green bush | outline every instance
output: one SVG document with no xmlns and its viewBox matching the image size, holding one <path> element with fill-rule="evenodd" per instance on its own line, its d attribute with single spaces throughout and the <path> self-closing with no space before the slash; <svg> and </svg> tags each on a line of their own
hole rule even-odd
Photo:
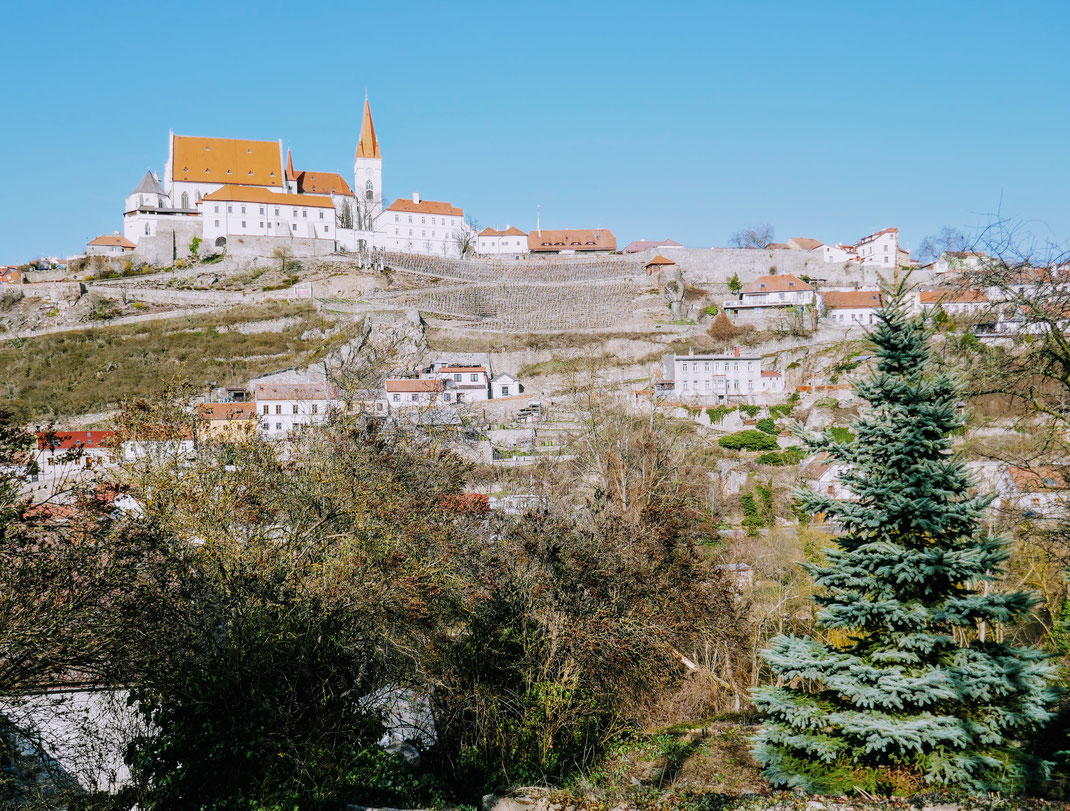
<svg viewBox="0 0 1070 811">
<path fill-rule="evenodd" d="M 779 445 L 775 437 L 758 430 L 749 429 L 721 437 L 718 441 L 721 447 L 732 450 L 763 451 L 779 450 Z"/>
<path fill-rule="evenodd" d="M 702 310 L 703 314 L 711 317 L 716 316 L 719 311 L 719 307 L 716 305 L 709 305 Z"/>
<path fill-rule="evenodd" d="M 746 414 L 750 417 L 754 417 L 758 414 L 760 410 L 760 406 L 756 405 L 742 404 L 738 407 L 740 411 Z"/>
<path fill-rule="evenodd" d="M 779 433 L 775 420 L 771 417 L 758 420 L 756 428 L 764 433 L 775 436 Z"/>
<path fill-rule="evenodd" d="M 779 418 L 790 417 L 793 409 L 793 404 L 784 404 L 771 406 L 768 409 L 771 416 Z"/>
<path fill-rule="evenodd" d="M 844 427 L 833 426 L 827 429 L 829 433 L 835 441 L 841 444 L 850 444 L 854 441 L 855 436 L 848 428 Z"/>
<path fill-rule="evenodd" d="M 707 408 L 706 412 L 711 424 L 720 424 L 727 415 L 735 411 L 735 407 L 723 405 L 717 405 L 719 406 Z"/>
<path fill-rule="evenodd" d="M 755 460 L 758 464 L 776 466 L 786 466 L 798 464 L 805 457 L 806 453 L 801 447 L 796 446 L 792 446 L 781 452 L 770 452 L 759 455 Z"/>
<path fill-rule="evenodd" d="M 196 259 L 199 255 L 199 249 L 202 242 L 201 237 L 193 237 L 189 246 L 189 250 L 191 255 Z"/>
</svg>

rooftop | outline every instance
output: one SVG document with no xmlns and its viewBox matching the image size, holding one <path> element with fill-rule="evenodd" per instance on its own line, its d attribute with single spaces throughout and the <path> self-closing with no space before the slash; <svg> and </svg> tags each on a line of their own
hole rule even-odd
<svg viewBox="0 0 1070 811">
<path fill-rule="evenodd" d="M 279 192 L 273 192 L 263 187 L 247 186 L 225 186 L 204 196 L 204 201 L 266 203 L 277 205 L 298 206 L 324 208 L 334 208 L 334 204 L 328 196 L 305 194 L 291 194 Z"/>
<path fill-rule="evenodd" d="M 172 180 L 179 181 L 278 187 L 283 185 L 281 146 L 278 141 L 262 141 L 186 136 L 173 136 Z"/>
<path fill-rule="evenodd" d="M 794 275 L 788 274 L 774 275 L 762 276 L 743 289 L 742 294 L 775 293 L 793 291 L 807 291 L 812 290 L 811 286 Z"/>
</svg>

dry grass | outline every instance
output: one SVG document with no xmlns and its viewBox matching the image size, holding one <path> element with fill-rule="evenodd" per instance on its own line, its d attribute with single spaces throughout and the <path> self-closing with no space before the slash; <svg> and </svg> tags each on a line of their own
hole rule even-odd
<svg viewBox="0 0 1070 811">
<path fill-rule="evenodd" d="M 237 307 L 222 312 L 128 325 L 106 326 L 5 342 L 0 346 L 0 367 L 5 371 L 0 382 L 0 402 L 22 419 L 56 419 L 110 408 L 129 397 L 154 393 L 167 384 L 188 383 L 200 388 L 208 380 L 224 386 L 244 383 L 251 376 L 286 367 L 304 365 L 323 355 L 327 348 L 322 339 L 300 340 L 306 330 L 328 324 L 308 303 L 275 303 L 256 307 Z M 302 320 L 277 332 L 246 334 L 235 331 L 220 332 L 220 328 L 245 322 L 299 315 Z"/>
</svg>

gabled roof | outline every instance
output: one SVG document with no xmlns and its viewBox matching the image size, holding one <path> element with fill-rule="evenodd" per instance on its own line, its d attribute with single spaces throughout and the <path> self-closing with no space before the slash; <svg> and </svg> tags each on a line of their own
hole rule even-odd
<svg viewBox="0 0 1070 811">
<path fill-rule="evenodd" d="M 1068 488 L 1062 472 L 1053 467 L 1038 467 L 1030 469 L 1012 466 L 1008 468 L 1007 472 L 1015 486 L 1022 492 L 1038 492 L 1048 490 L 1063 490 Z"/>
<path fill-rule="evenodd" d="M 787 244 L 791 248 L 810 251 L 824 245 L 820 240 L 810 238 L 790 238 Z"/>
<path fill-rule="evenodd" d="M 296 178 L 299 193 L 306 194 L 333 194 L 349 196 L 353 196 L 353 192 L 341 174 L 330 172 L 321 172 L 301 171 L 296 173 Z"/>
<path fill-rule="evenodd" d="M 862 238 L 856 243 L 856 246 L 868 241 L 875 239 L 880 236 L 893 233 L 898 234 L 898 229 L 894 227 L 889 228 L 886 228 Z"/>
<path fill-rule="evenodd" d="M 408 198 L 400 198 L 389 206 L 387 210 L 403 212 L 450 216 L 463 216 L 463 209 L 455 207 L 448 202 L 422 200 L 418 203 Z"/>
<path fill-rule="evenodd" d="M 243 202 L 264 203 L 278 205 L 315 207 L 320 208 L 333 208 L 334 204 L 329 197 L 325 196 L 306 194 L 293 194 L 272 192 L 263 187 L 225 186 L 204 196 L 202 200 L 214 202 Z"/>
<path fill-rule="evenodd" d="M 973 289 L 945 289 L 943 290 L 924 290 L 919 292 L 919 299 L 920 303 L 938 304 L 949 303 L 988 303 L 989 299 L 983 290 Z"/>
<path fill-rule="evenodd" d="M 683 247 L 682 244 L 670 239 L 660 241 L 638 240 L 632 241 L 623 249 L 622 253 L 634 253 L 644 251 L 648 249 L 666 247 Z"/>
<path fill-rule="evenodd" d="M 609 229 L 543 229 L 528 233 L 528 247 L 531 252 L 554 252 L 566 250 L 581 251 L 597 250 L 608 251 L 616 250 L 616 238 Z"/>
<path fill-rule="evenodd" d="M 275 384 L 257 384 L 255 391 L 255 400 L 259 401 L 282 400 L 328 400 L 337 398 L 338 392 L 336 388 L 322 383 L 277 383 Z"/>
<path fill-rule="evenodd" d="M 50 449 L 59 450 L 68 450 L 78 448 L 91 448 L 98 447 L 115 439 L 115 432 L 108 430 L 97 430 L 95 431 L 81 431 L 55 432 L 51 433 L 43 431 L 36 433 L 38 450 Z"/>
<path fill-rule="evenodd" d="M 389 379 L 385 381 L 385 388 L 387 392 L 394 393 L 402 393 L 441 392 L 445 390 L 445 382 L 441 379 Z"/>
<path fill-rule="evenodd" d="M 526 236 L 527 234 L 514 226 L 510 226 L 504 230 L 498 230 L 488 227 L 479 232 L 478 236 L 496 237 L 503 236 Z"/>
<path fill-rule="evenodd" d="M 659 254 L 646 263 L 645 267 L 675 265 L 675 262 Z"/>
<path fill-rule="evenodd" d="M 164 196 L 165 192 L 163 188 L 151 171 L 147 171 L 145 175 L 131 194 L 154 194 Z"/>
<path fill-rule="evenodd" d="M 96 238 L 89 242 L 88 245 L 103 246 L 115 246 L 132 249 L 136 247 L 135 243 L 118 234 L 103 235 Z"/>
<path fill-rule="evenodd" d="M 834 309 L 883 308 L 880 291 L 833 291 L 822 291 L 822 298 L 827 309 Z"/>
<path fill-rule="evenodd" d="M 772 275 L 759 277 L 742 291 L 743 294 L 772 293 L 795 291 L 805 291 L 812 290 L 811 286 L 794 275 L 788 274 Z"/>
<path fill-rule="evenodd" d="M 184 136 L 175 135 L 173 139 L 172 180 L 179 181 L 278 187 L 283 185 L 282 159 L 278 142 Z"/>
<path fill-rule="evenodd" d="M 252 419 L 257 417 L 256 403 L 203 403 L 196 406 L 197 416 L 203 420 L 237 420 Z"/>
<path fill-rule="evenodd" d="M 368 99 L 366 98 L 362 117 L 361 132 L 356 151 L 355 158 L 368 158 L 381 159 L 380 148 L 376 136 Z"/>
</svg>

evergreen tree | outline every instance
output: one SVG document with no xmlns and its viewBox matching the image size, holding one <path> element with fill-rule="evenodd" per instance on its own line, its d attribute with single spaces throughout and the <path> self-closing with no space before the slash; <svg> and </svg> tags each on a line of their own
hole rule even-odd
<svg viewBox="0 0 1070 811">
<path fill-rule="evenodd" d="M 777 676 L 777 685 L 758 689 L 753 699 L 766 718 L 753 749 L 773 785 L 820 793 L 847 793 L 856 788 L 883 793 L 906 793 L 940 787 L 971 792 L 1010 790 L 1022 785 L 1028 766 L 1015 739 L 1040 727 L 1050 716 L 1052 670 L 1041 652 L 1002 642 L 996 626 L 1013 621 L 1034 603 L 1027 593 L 991 593 L 984 585 L 997 579 L 1009 554 L 1006 541 L 981 532 L 979 521 L 993 497 L 969 493 L 973 481 L 963 462 L 952 453 L 952 435 L 963 426 L 954 379 L 933 367 L 928 346 L 931 330 L 928 320 L 906 312 L 907 281 L 885 292 L 886 308 L 869 337 L 876 350 L 876 372 L 854 388 L 871 407 L 853 427 L 856 438 L 846 445 L 827 433 L 809 443 L 846 466 L 841 479 L 855 497 L 842 501 L 806 489 L 799 497 L 804 510 L 831 515 L 843 529 L 824 565 L 807 566 L 821 590 L 817 620 L 831 641 L 779 635 L 763 655 Z"/>
</svg>

